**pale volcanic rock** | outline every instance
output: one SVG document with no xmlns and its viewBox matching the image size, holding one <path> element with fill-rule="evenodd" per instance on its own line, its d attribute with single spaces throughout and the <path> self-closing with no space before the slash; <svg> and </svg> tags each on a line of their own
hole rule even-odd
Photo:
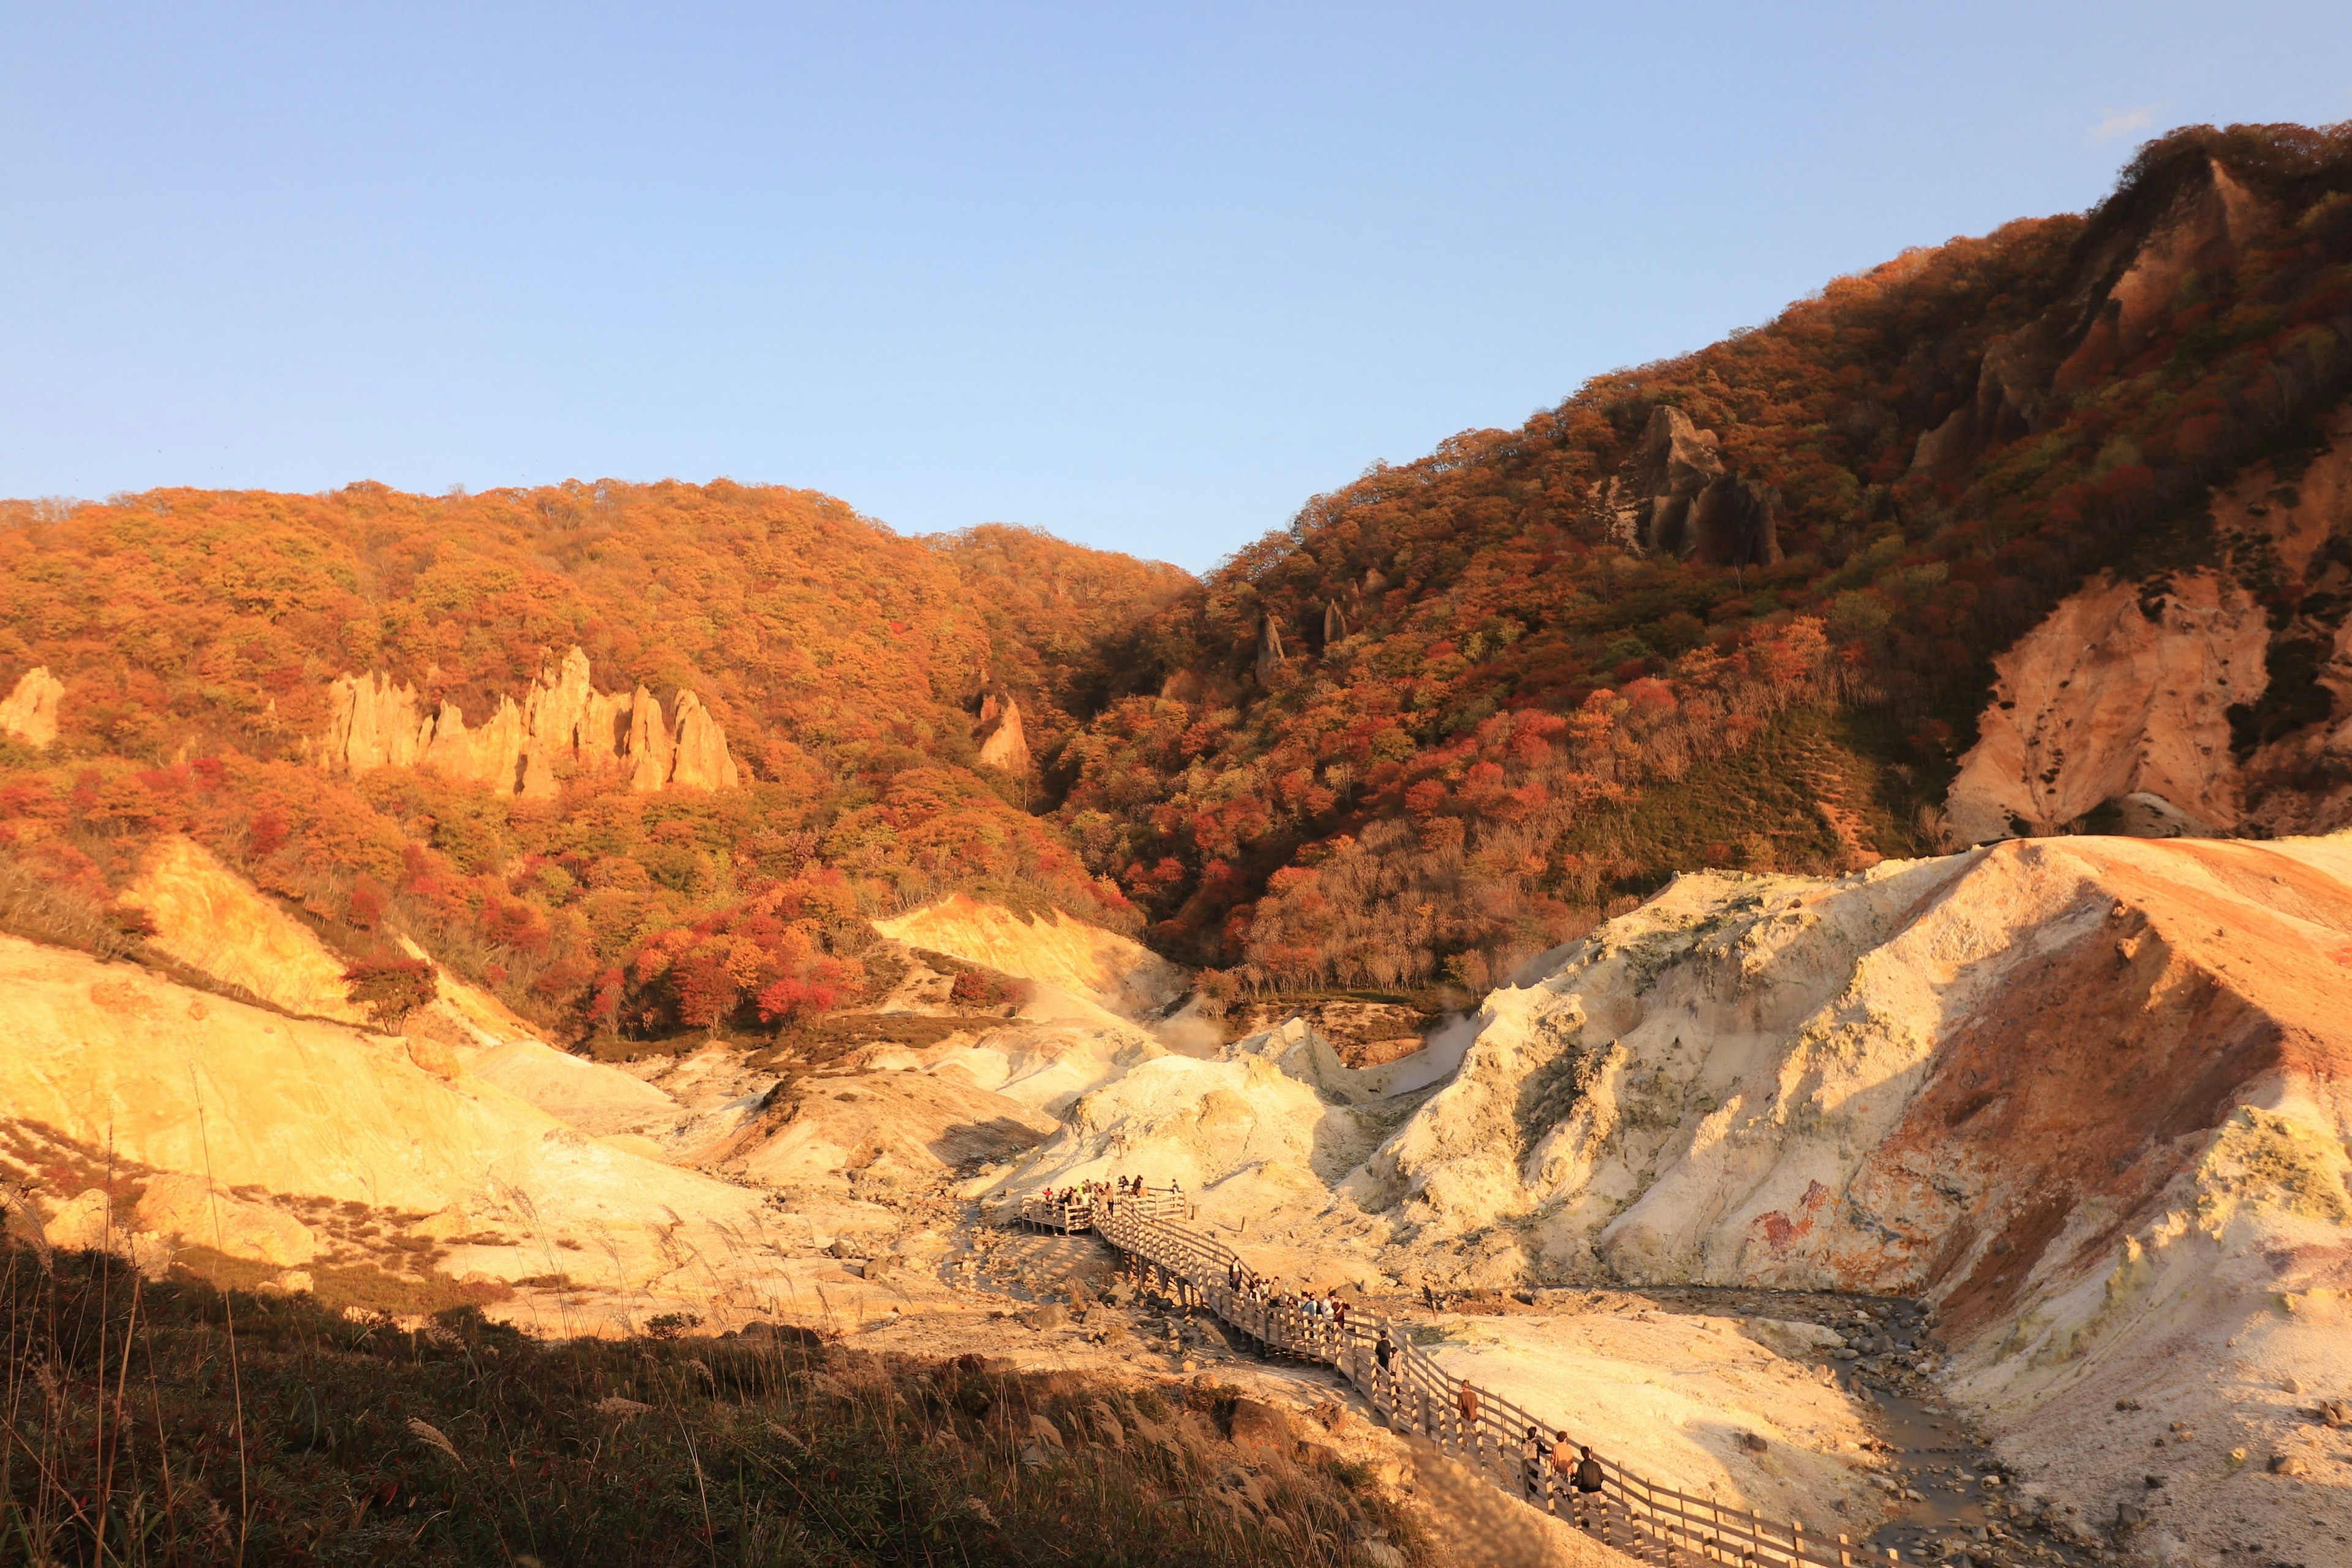
<svg viewBox="0 0 2352 1568">
<path fill-rule="evenodd" d="M 355 773 L 383 766 L 425 765 L 448 777 L 534 797 L 551 797 L 567 776 L 625 765 L 633 789 L 647 793 L 672 786 L 712 790 L 738 788 L 740 775 L 719 721 L 690 689 L 678 692 L 674 720 L 665 718 L 658 700 L 642 684 L 627 694 L 597 692 L 587 655 L 576 646 L 542 671 L 520 703 L 506 696 L 480 726 L 470 729 L 457 704 L 444 700 L 433 715 L 421 717 L 417 692 L 383 674 L 339 677 L 330 687 L 330 723 L 318 752 L 326 765 Z"/>
<path fill-rule="evenodd" d="M 2288 1440 L 2292 1401 L 2248 1401 L 2261 1377 L 2332 1387 L 2352 1381 L 2352 1339 L 2337 1323 L 2352 1238 L 2352 837 L 2259 843 L 2077 837 L 2006 843 L 1943 860 L 1888 864 L 1839 881 L 1698 874 L 1557 956 L 1543 979 L 1489 996 L 1464 1065 L 1342 1189 L 1394 1229 L 1382 1268 L 1433 1267 L 1466 1284 L 1568 1278 L 1858 1290 L 1924 1297 L 1958 1356 L 1950 1390 L 2048 1489 L 2105 1519 L 2153 1464 L 2146 1441 L 2097 1445 L 2118 1392 L 2147 1388 L 2170 1419 L 2252 1446 Z M 2290 1494 L 2231 1492 L 2284 1540 L 2309 1527 Z M 2166 1463 L 2181 1512 L 2231 1471 Z M 2220 1543 L 2210 1522 L 2180 1525 L 2200 1551 Z M 2352 1464 L 2313 1472 L 2352 1486 Z"/>
<path fill-rule="evenodd" d="M 547 1043 L 539 1031 L 492 995 L 436 963 L 436 998 L 408 1023 L 414 1054 L 414 1037 L 428 1031 L 449 1043 L 457 1068 L 592 1136 L 607 1137 L 668 1129 L 683 1118 L 684 1110 L 669 1095 L 622 1069 L 566 1053 Z M 410 958 L 432 962 L 423 946 L 403 935 L 398 942 Z"/>
<path fill-rule="evenodd" d="M 634 705 L 633 696 L 598 694 L 592 683 L 589 658 L 575 646 L 531 688 L 525 700 L 522 727 L 527 739 L 519 793 L 546 798 L 557 791 L 560 767 L 567 772 L 612 766 L 619 756 L 617 726 L 628 722 Z"/>
<path fill-rule="evenodd" d="M 2321 421 L 2327 447 L 2287 477 L 2267 463 L 2248 470 L 2212 498 L 2210 515 L 2231 567 L 2168 572 L 2134 584 L 2095 577 L 1996 660 L 1997 684 L 1946 802 L 1952 832 L 1966 843 L 2064 831 L 2104 805 L 2115 807 L 2119 829 L 2137 837 L 2325 833 L 2352 823 L 2352 618 L 2338 609 L 2352 591 L 2342 543 L 2352 532 L 2352 405 Z M 2270 689 L 2272 650 L 2283 637 L 2325 647 L 2315 678 L 2326 714 L 2244 754 L 2237 750 L 2230 709 L 2259 704 Z M 2301 584 L 2279 596 L 2304 606 L 2282 631 L 2233 574 L 2250 565 Z"/>
<path fill-rule="evenodd" d="M 528 738 L 522 710 L 510 697 L 501 697 L 498 705 L 479 727 L 469 730 L 457 705 L 446 700 L 440 705 L 433 730 L 417 761 L 450 778 L 478 784 L 505 794 L 520 789 L 521 763 Z"/>
<path fill-rule="evenodd" d="M 415 1234 L 442 1238 L 498 1234 L 457 1249 L 446 1268 L 514 1279 L 562 1268 L 586 1285 L 625 1289 L 691 1283 L 698 1294 L 723 1292 L 763 1278 L 758 1237 L 765 1222 L 760 1195 L 713 1178 L 648 1161 L 591 1140 L 532 1106 L 469 1076 L 446 1082 L 412 1064 L 404 1045 L 327 1021 L 288 1018 L 75 953 L 0 936 L 0 1104 L 17 1137 L 154 1173 L 208 1180 L 217 1191 L 245 1190 L 367 1205 L 392 1230 L 422 1215 Z M 716 1225 L 755 1245 L 740 1249 L 713 1232 Z"/>
<path fill-rule="evenodd" d="M 954 1037 L 926 1048 L 880 1046 L 861 1054 L 860 1065 L 872 1071 L 917 1070 L 950 1077 L 1049 1116 L 1060 1116 L 1081 1096 L 1115 1080 L 1139 1065 L 1167 1054 L 1164 1047 L 1141 1030 L 1097 1009 L 1092 1017 L 1055 1017 L 1024 1016 L 974 1037 Z"/>
<path fill-rule="evenodd" d="M 1713 1492 L 1773 1518 L 1819 1515 L 1824 1502 L 1834 1499 L 1845 1510 L 1867 1510 L 1872 1494 L 1848 1456 L 1872 1435 L 1860 1403 L 1812 1373 L 1813 1364 L 1779 1353 L 1736 1319 L 1678 1313 L 1591 1313 L 1504 1317 L 1441 1317 L 1432 1354 L 1448 1373 L 1501 1392 L 1571 1440 L 1593 1443 L 1611 1459 L 1696 1496 Z M 1743 1432 L 1765 1438 L 1761 1454 L 1738 1440 Z"/>
<path fill-rule="evenodd" d="M 228 1256 L 287 1268 L 311 1263 L 322 1251 L 318 1236 L 299 1219 L 271 1206 L 230 1194 L 198 1175 L 167 1174 L 148 1179 L 131 1220 L 136 1228 L 183 1245 L 209 1247 Z"/>
<path fill-rule="evenodd" d="M 1262 1057 L 1216 1061 L 1162 1055 L 1080 1098 L 1064 1114 L 1064 1128 L 1013 1171 L 983 1183 L 982 1191 L 1016 1193 L 1123 1174 L 1145 1174 L 1155 1185 L 1175 1181 L 1198 1197 L 1203 1215 L 1230 1224 L 1286 1208 L 1312 1214 L 1327 1205 L 1329 1187 L 1370 1148 L 1365 1124 L 1349 1109 L 1325 1104 L 1313 1089 Z"/>
<path fill-rule="evenodd" d="M 46 749 L 55 742 L 58 731 L 58 710 L 65 689 L 64 683 L 53 676 L 46 667 L 36 667 L 24 674 L 5 699 L 0 699 L 0 734 L 10 735 L 36 748 Z"/>
<path fill-rule="evenodd" d="M 1057 910 L 1033 919 L 957 894 L 905 914 L 874 922 L 876 930 L 887 937 L 1092 999 L 1113 1013 L 1131 1018 L 1158 1013 L 1186 990 L 1184 973 L 1130 938 L 1080 921 Z"/>
<path fill-rule="evenodd" d="M 2107 802 L 2137 793 L 2155 796 L 2202 834 L 2227 833 L 2240 822 L 2242 805 L 2227 709 L 2261 695 L 2269 626 L 2251 595 L 2209 571 L 2178 574 L 2153 618 L 2144 609 L 2141 587 L 2105 578 L 2067 599 L 2042 624 L 1997 658 L 1993 700 L 1979 720 L 1979 739 L 1964 759 L 1947 799 L 1952 831 L 1968 843 L 2058 832 Z"/>
<path fill-rule="evenodd" d="M 1010 692 L 985 697 L 980 717 L 981 731 L 978 758 L 980 763 L 1018 775 L 1027 772 L 1031 764 L 1031 754 L 1024 732 L 1021 714 L 1016 701 Z"/>
<path fill-rule="evenodd" d="M 435 727 L 432 721 L 419 718 L 417 693 L 412 686 L 394 683 L 387 674 L 340 677 L 330 685 L 330 721 L 321 752 L 330 763 L 354 773 L 383 766 L 409 766 L 419 761 Z"/>
<path fill-rule="evenodd" d="M 676 757 L 667 785 L 711 791 L 738 787 L 738 768 L 729 752 L 724 734 L 716 720 L 692 691 L 681 690 L 676 703 Z"/>
<path fill-rule="evenodd" d="M 676 750 L 669 727 L 657 700 L 646 688 L 639 684 L 633 696 L 626 753 L 632 761 L 631 789 L 644 794 L 659 790 L 668 782 L 675 766 Z"/>
<path fill-rule="evenodd" d="M 715 1147 L 694 1154 L 695 1163 L 763 1183 L 805 1184 L 838 1180 L 847 1173 L 927 1184 L 971 1162 L 1002 1160 L 1028 1150 L 1058 1130 L 1055 1121 L 1020 1103 L 942 1076 L 919 1072 L 870 1072 L 849 1077 L 803 1079 L 780 1094 L 756 1119 Z"/>
<path fill-rule="evenodd" d="M 366 1021 L 365 1010 L 349 1002 L 342 962 L 316 934 L 202 847 L 182 837 L 163 839 L 148 853 L 138 877 L 121 893 L 120 902 L 146 913 L 154 928 L 150 943 L 184 964 L 294 1014 L 359 1023 Z"/>
</svg>

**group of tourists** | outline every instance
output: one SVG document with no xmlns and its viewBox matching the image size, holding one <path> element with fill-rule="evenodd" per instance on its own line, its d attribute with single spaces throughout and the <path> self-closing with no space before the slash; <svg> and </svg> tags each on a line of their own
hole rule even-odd
<svg viewBox="0 0 2352 1568">
<path fill-rule="evenodd" d="M 1090 1177 L 1061 1189 L 1045 1188 L 1037 1196 L 1046 1205 L 1058 1205 L 1067 1207 L 1091 1207 L 1098 1204 L 1112 1204 L 1120 1198 L 1142 1195 L 1149 1190 L 1144 1177 L 1119 1174 L 1108 1183 Z M 1172 1194 L 1181 1194 L 1181 1182 L 1171 1180 L 1165 1190 Z"/>
<path fill-rule="evenodd" d="M 1234 1257 L 1228 1258 L 1225 1282 L 1234 1305 L 1257 1307 L 1286 1321 L 1306 1342 L 1349 1343 L 1349 1304 L 1336 1291 L 1283 1289 Z M 1573 1500 L 1581 1523 L 1584 1501 L 1605 1489 L 1605 1471 L 1589 1446 L 1573 1445 L 1564 1430 L 1548 1437 L 1540 1426 L 1529 1424 L 1519 1445 L 1522 1489 L 1528 1500 L 1541 1506 L 1558 1498 Z M 1075 1207 L 1115 1207 L 1119 1199 L 1142 1196 L 1150 1189 L 1142 1177 L 1119 1174 L 1107 1182 L 1090 1177 L 1062 1189 L 1046 1189 L 1038 1195 L 1045 1202 Z M 1399 1397 L 1398 1346 L 1384 1326 L 1377 1329 L 1371 1345 L 1375 1399 Z M 1463 1383 L 1455 1394 L 1460 1436 L 1465 1440 L 1481 1427 L 1482 1409 L 1479 1390 Z M 1446 1298 L 1424 1282 L 1423 1302 L 1433 1310 L 1444 1307 Z M 1436 1411 L 1427 1408 L 1428 1393 L 1422 1393 L 1423 1426 L 1436 1425 Z M 1171 1181 L 1166 1192 L 1181 1194 L 1181 1184 Z M 1495 1435 L 1507 1448 L 1507 1431 Z"/>
<path fill-rule="evenodd" d="M 1564 1429 L 1547 1440 L 1540 1427 L 1529 1423 L 1520 1446 L 1523 1491 L 1528 1500 L 1539 1505 L 1555 1497 L 1571 1498 L 1578 1505 L 1578 1521 L 1582 1524 L 1582 1500 L 1604 1490 L 1606 1473 L 1590 1446 L 1573 1444 Z M 1374 1394 L 1396 1399 L 1395 1345 L 1384 1326 L 1379 1331 L 1372 1348 L 1375 1367 Z M 1455 1392 L 1458 1435 L 1465 1444 L 1478 1429 L 1483 1413 L 1480 1394 L 1476 1386 L 1464 1382 Z M 1434 1427 L 1435 1413 L 1424 1405 L 1423 1425 Z"/>
<path fill-rule="evenodd" d="M 1228 1262 L 1227 1287 L 1237 1301 L 1255 1304 L 1289 1321 L 1311 1342 L 1347 1335 L 1349 1307 L 1336 1290 L 1325 1292 L 1282 1290 L 1235 1258 Z"/>
<path fill-rule="evenodd" d="M 1590 1446 L 1572 1444 L 1565 1430 L 1548 1440 L 1538 1426 L 1528 1425 L 1521 1447 L 1526 1494 L 1531 1502 L 1555 1493 L 1597 1494 L 1603 1490 L 1606 1482 L 1603 1469 Z"/>
</svg>

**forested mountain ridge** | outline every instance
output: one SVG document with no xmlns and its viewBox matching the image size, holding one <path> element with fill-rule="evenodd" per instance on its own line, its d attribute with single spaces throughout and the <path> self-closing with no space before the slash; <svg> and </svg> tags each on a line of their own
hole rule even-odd
<svg viewBox="0 0 2352 1568">
<path fill-rule="evenodd" d="M 933 541 L 903 537 L 813 491 L 711 485 L 596 483 L 428 499 L 362 483 L 322 496 L 167 490 L 69 507 L 11 502 L 0 515 L 0 683 L 41 668 L 63 689 L 45 746 L 0 735 L 0 850 L 19 906 L 63 901 L 84 925 L 107 910 L 158 837 L 186 833 L 304 910 L 353 956 L 396 963 L 403 931 L 542 1019 L 574 1027 L 655 1032 L 816 1009 L 857 994 L 863 918 L 953 887 L 1130 925 L 1123 895 L 1082 868 L 1055 826 L 1020 809 L 1024 783 L 977 764 L 973 718 L 987 696 L 1018 688 L 1052 736 L 1069 722 L 1055 704 L 1101 636 L 1146 616 L 1188 579 L 1178 571 L 1002 527 Z M 431 767 L 351 767 L 326 754 L 338 678 L 356 675 L 481 729 L 504 709 L 543 730 L 540 701 L 577 647 L 594 691 L 645 689 L 675 710 L 688 690 L 724 731 L 740 787 L 638 793 L 625 770 L 568 770 L 547 799 L 467 782 Z"/>
<path fill-rule="evenodd" d="M 952 889 L 1132 929 L 1224 986 L 1478 989 L 1684 868 L 1834 870 L 2000 831 L 2326 828 L 2352 811 L 2352 444 L 2338 416 L 2352 363 L 2352 131 L 2241 126 L 2180 132 L 2144 149 L 2101 206 L 1906 254 L 1695 354 L 1602 376 L 1514 431 L 1472 431 L 1327 495 L 1204 577 L 996 524 L 932 540 L 899 536 L 829 497 L 779 488 L 600 482 L 428 499 L 362 483 L 320 497 L 168 489 L 86 505 L 0 503 L 0 923 L 54 933 L 139 925 L 114 900 L 157 839 L 186 834 L 296 906 L 354 959 L 396 964 L 404 934 L 541 1020 L 583 1036 L 769 1024 L 866 995 L 865 921 Z M 2021 637 L 2062 623 L 2144 647 L 2142 684 L 2173 682 L 2218 615 L 2233 629 L 2179 754 L 2230 753 L 2211 802 L 2112 763 L 2150 737 L 2067 704 L 2092 679 L 2016 665 Z M 503 726 L 488 773 L 527 753 L 527 775 L 486 789 L 430 763 L 436 737 Z M 692 714 L 702 760 L 669 789 L 639 761 Z M 341 678 L 385 696 L 364 746 L 336 727 Z"/>
<path fill-rule="evenodd" d="M 2308 725 L 2329 721 L 2329 700 L 2308 700 L 2313 657 L 2345 619 L 2335 561 L 2352 567 L 2352 518 L 2320 519 L 2328 543 L 2286 572 L 2275 551 L 2231 547 L 2209 514 L 2210 488 L 2263 459 L 2286 486 L 2326 442 L 2317 426 L 2352 371 L 2352 128 L 2242 127 L 2182 131 L 2146 147 L 2092 214 L 2021 221 L 1837 280 L 1769 323 L 1682 358 L 1602 376 L 1515 431 L 1473 431 L 1307 503 L 1291 526 L 1243 551 L 1149 627 L 1126 694 L 1048 762 L 1078 843 L 1151 914 L 1163 949 L 1287 986 L 1416 984 L 1448 974 L 1474 991 L 1604 910 L 1698 864 L 1822 870 L 1948 845 L 1942 796 L 1994 678 L 1991 660 L 2093 574 L 2226 567 L 2300 662 L 2271 697 Z M 2284 787 L 2325 792 L 2347 762 L 2305 751 L 2312 774 Z"/>
</svg>

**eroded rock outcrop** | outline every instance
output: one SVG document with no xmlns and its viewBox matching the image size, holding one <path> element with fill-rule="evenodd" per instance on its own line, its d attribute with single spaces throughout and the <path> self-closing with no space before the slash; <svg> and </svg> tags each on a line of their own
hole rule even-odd
<svg viewBox="0 0 2352 1568">
<path fill-rule="evenodd" d="M 1033 1147 L 1059 1129 L 1054 1119 L 1011 1099 L 975 1088 L 951 1076 L 918 1071 L 883 1071 L 840 1079 L 803 1079 L 790 1085 L 754 1119 L 715 1148 L 696 1152 L 696 1163 L 730 1174 L 768 1184 L 814 1184 L 855 1174 L 866 1180 L 929 1184 L 962 1167 L 1005 1159 Z"/>
<path fill-rule="evenodd" d="M 681 690 L 676 705 L 677 721 L 674 762 L 667 786 L 712 790 L 733 788 L 739 784 L 738 772 L 717 719 L 703 705 L 694 692 Z"/>
<path fill-rule="evenodd" d="M 1286 663 L 1287 654 L 1280 625 L 1272 614 L 1263 616 L 1255 664 L 1256 675 L 1261 685 L 1271 685 L 1276 674 Z"/>
<path fill-rule="evenodd" d="M 1939 425 L 1921 434 L 1910 463 L 1913 475 L 1956 479 L 1980 453 L 2056 422 L 2075 394 L 2095 384 L 2144 348 L 2149 331 L 2176 304 L 2181 288 L 2195 272 L 2213 272 L 2233 266 L 2245 242 L 2272 221 L 2262 203 L 2218 163 L 2208 157 L 2198 177 L 2182 183 L 2166 211 L 2149 226 L 2127 226 L 2084 258 L 2074 291 L 2032 323 L 1990 341 L 1980 358 L 1975 388 Z"/>
<path fill-rule="evenodd" d="M 290 1013 L 358 1025 L 366 1021 L 366 1011 L 349 1001 L 342 960 L 328 950 L 313 931 L 189 838 L 174 837 L 160 841 L 146 856 L 140 873 L 120 896 L 122 905 L 143 911 L 153 928 L 148 942 L 173 960 Z"/>
<path fill-rule="evenodd" d="M 2210 508 L 2220 563 L 2122 582 L 2105 574 L 2061 603 L 2042 623 L 1995 659 L 1996 687 L 1947 799 L 1952 833 L 1966 843 L 2091 829 L 2148 837 L 2326 832 L 2352 823 L 2352 409 L 2338 409 L 2323 427 L 2330 445 L 2290 476 L 2263 464 L 2216 494 Z"/>
<path fill-rule="evenodd" d="M 215 1245 L 211 1194 L 234 1194 L 251 1207 L 223 1211 L 246 1256 L 289 1263 L 331 1241 L 341 1261 L 381 1258 L 404 1270 L 420 1260 L 403 1248 L 429 1242 L 446 1275 L 517 1279 L 563 1269 L 582 1283 L 625 1289 L 659 1283 L 685 1268 L 675 1238 L 694 1236 L 696 1287 L 718 1294 L 730 1286 L 701 1272 L 758 1274 L 757 1245 L 740 1245 L 763 1221 L 759 1196 L 709 1176 L 673 1168 L 599 1142 L 469 1074 L 451 1079 L 419 1068 L 404 1043 L 325 1020 L 291 1018 L 182 986 L 140 970 L 0 935 L 0 1107 L 10 1132 L 0 1173 L 43 1167 L 102 1173 L 111 1160 L 156 1197 L 110 1225 Z M 61 1230 L 92 1224 L 64 1188 L 43 1223 Z"/>
<path fill-rule="evenodd" d="M 24 674 L 5 699 L 0 699 L 0 734 L 8 735 L 35 747 L 45 749 L 54 742 L 58 731 L 58 710 L 65 689 L 63 682 L 51 675 L 47 667 L 37 667 Z"/>
<path fill-rule="evenodd" d="M 380 673 L 339 678 L 331 687 L 329 729 L 320 748 L 326 764 L 357 773 L 382 766 L 427 766 L 448 776 L 520 795 L 551 796 L 563 778 L 581 772 L 626 766 L 632 789 L 649 791 L 677 787 L 714 790 L 738 787 L 740 776 L 719 722 L 691 689 L 678 692 L 671 720 L 643 684 L 627 695 L 601 693 L 593 686 L 589 658 L 577 646 L 542 672 L 520 704 L 507 697 L 480 726 L 469 728 L 457 704 L 444 700 L 431 715 L 422 714 L 417 691 Z"/>
<path fill-rule="evenodd" d="M 1630 481 L 1631 538 L 1646 552 L 1736 566 L 1770 563 L 1782 559 L 1776 533 L 1780 502 L 1773 488 L 1727 470 L 1717 452 L 1716 433 L 1697 429 L 1682 409 L 1663 405 L 1654 408 Z"/>
<path fill-rule="evenodd" d="M 2305 1421 L 2285 1389 L 2343 1386 L 2352 1363 L 2340 1293 L 2352 1247 L 2352 1026 L 2341 1003 L 2352 983 L 2352 836 L 2261 843 L 2079 837 L 2011 843 L 1933 861 L 1890 863 L 1841 880 L 1695 875 L 1559 956 L 1541 980 L 1488 996 L 1464 1066 L 1342 1189 L 1401 1236 L 1400 1252 L 1468 1282 L 1583 1279 L 1822 1288 L 1924 1297 L 1955 1357 L 1951 1391 L 1992 1427 L 2011 1458 L 2099 1518 L 2141 1489 L 2150 1436 L 2194 1426 L 2249 1445 L 2286 1443 Z M 2168 1469 L 2168 1500 L 2185 1520 L 2213 1513 L 2233 1478 L 2217 1457 Z M 2260 1525 L 2294 1538 L 2294 1500 L 2237 1490 L 2230 1506 L 2277 1510 Z M 2113 1446 L 2122 1395 L 2151 1413 Z"/>
<path fill-rule="evenodd" d="M 2216 836 L 2236 828 L 2243 807 L 2227 710 L 2262 691 L 2268 626 L 2252 595 L 2207 572 L 2179 579 L 2171 594 L 2147 602 L 2137 584 L 2104 580 L 2065 600 L 2042 625 L 1997 659 L 1994 695 L 1948 798 L 1951 830 L 1968 844 L 2063 832 L 2105 807 L 2137 813 L 2144 837 Z"/>
<path fill-rule="evenodd" d="M 1032 762 L 1017 702 L 1010 692 L 990 694 L 984 698 L 980 716 L 978 761 L 982 764 L 1018 775 L 1027 773 Z"/>
</svg>

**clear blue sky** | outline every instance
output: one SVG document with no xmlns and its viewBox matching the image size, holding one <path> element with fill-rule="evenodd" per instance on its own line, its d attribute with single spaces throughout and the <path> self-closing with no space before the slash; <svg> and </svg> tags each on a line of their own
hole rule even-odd
<svg viewBox="0 0 2352 1568">
<path fill-rule="evenodd" d="M 1515 424 L 1600 370 L 1686 351 L 1904 247 L 2095 201 L 2139 140 L 2177 122 L 2352 118 L 2352 4 L 2316 4 L 1151 5 L 68 5 L 9 0 L 0 22 L 0 494 L 93 496 L 171 483 L 322 490 L 362 477 L 431 492 L 587 477 L 732 479 L 823 488 L 908 532 L 1007 520 L 1198 567 L 1286 519 L 1306 497 L 1468 427 Z"/>
</svg>

